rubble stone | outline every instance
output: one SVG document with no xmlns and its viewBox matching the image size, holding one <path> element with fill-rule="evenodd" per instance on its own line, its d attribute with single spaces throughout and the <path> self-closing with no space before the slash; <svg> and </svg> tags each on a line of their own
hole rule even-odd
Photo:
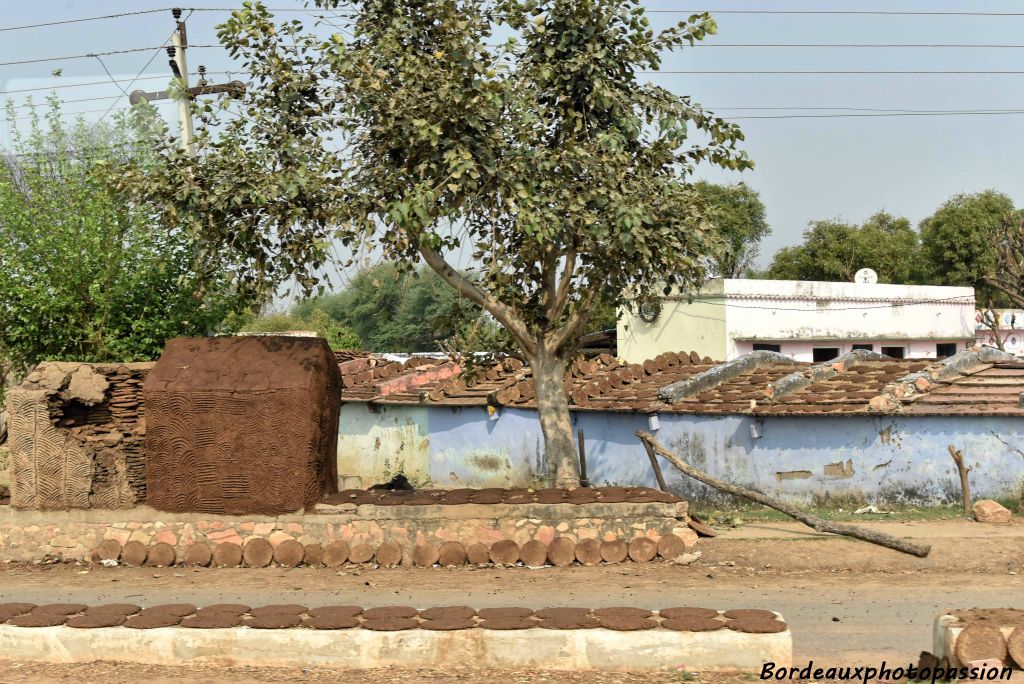
<svg viewBox="0 0 1024 684">
<path fill-rule="evenodd" d="M 1012 512 L 995 501 L 986 499 L 975 502 L 972 509 L 975 518 L 978 522 L 989 523 L 1006 523 L 1010 522 L 1012 516 Z"/>
</svg>

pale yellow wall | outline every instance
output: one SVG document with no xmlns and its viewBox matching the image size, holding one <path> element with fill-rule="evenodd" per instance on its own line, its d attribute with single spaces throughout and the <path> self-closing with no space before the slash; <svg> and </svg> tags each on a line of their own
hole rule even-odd
<svg viewBox="0 0 1024 684">
<path fill-rule="evenodd" d="M 725 317 L 724 299 L 717 298 L 691 303 L 684 301 L 662 300 L 662 308 L 659 318 L 652 324 L 647 323 L 634 313 L 623 312 L 617 326 L 618 355 L 630 363 L 639 363 L 667 351 L 684 352 L 695 351 L 702 356 L 708 356 L 716 360 L 725 360 L 727 351 L 727 331 Z"/>
</svg>

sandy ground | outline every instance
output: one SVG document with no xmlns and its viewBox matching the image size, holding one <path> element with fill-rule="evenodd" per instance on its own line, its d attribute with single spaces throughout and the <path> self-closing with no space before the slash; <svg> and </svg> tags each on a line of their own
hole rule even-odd
<svg viewBox="0 0 1024 684">
<path fill-rule="evenodd" d="M 921 650 L 931 648 L 931 621 L 943 610 L 954 607 L 1024 607 L 1024 524 L 993 526 L 963 521 L 869 523 L 872 527 L 934 545 L 929 558 L 919 559 L 864 543 L 815 533 L 798 524 L 777 522 L 745 525 L 699 544 L 704 557 L 689 567 L 658 562 L 595 567 L 545 568 L 374 569 L 366 566 L 340 569 L 277 569 L 109 568 L 68 565 L 11 565 L 0 567 L 0 601 L 134 602 L 141 605 L 185 601 L 200 605 L 217 602 L 270 603 L 390 605 L 554 606 L 643 606 L 698 605 L 718 608 L 759 607 L 781 611 L 793 630 L 797 662 L 859 665 L 914 661 Z M 408 678 L 409 673 L 388 670 L 367 672 L 189 669 L 150 668 L 109 664 L 78 666 L 35 665 L 0 661 L 0 681 L 142 681 L 303 681 L 390 682 Z M 513 682 L 679 682 L 679 672 L 655 677 L 622 673 L 467 672 L 416 672 L 416 681 Z M 706 682 L 747 681 L 751 675 L 701 675 Z"/>
</svg>

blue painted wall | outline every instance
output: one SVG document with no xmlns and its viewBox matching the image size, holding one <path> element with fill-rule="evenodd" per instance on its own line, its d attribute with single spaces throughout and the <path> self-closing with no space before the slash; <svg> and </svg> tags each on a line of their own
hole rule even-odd
<svg viewBox="0 0 1024 684">
<path fill-rule="evenodd" d="M 1024 482 L 1024 422 L 1020 418 L 963 416 L 930 417 L 864 416 L 769 417 L 673 415 L 661 413 L 657 439 L 691 463 L 720 478 L 801 503 L 863 499 L 871 502 L 920 504 L 959 501 L 959 480 L 946 446 L 952 444 L 963 451 L 972 470 L 970 477 L 974 497 L 1018 497 Z M 415 423 L 424 433 L 429 477 L 439 487 L 515 486 L 532 485 L 545 475 L 541 434 L 535 411 L 502 408 L 493 421 L 484 407 L 464 407 L 384 405 L 375 416 L 376 422 L 407 425 Z M 648 416 L 606 412 L 574 412 L 574 427 L 585 432 L 589 476 L 592 483 L 657 486 L 646 453 L 634 435 L 637 429 L 648 429 Z M 719 496 L 712 490 L 683 476 L 662 460 L 662 468 L 671 490 L 693 501 L 709 501 Z M 365 439 L 366 406 L 346 403 L 342 408 L 340 438 Z M 344 461 L 339 446 L 339 473 L 351 472 Z M 760 437 L 751 436 L 754 425 Z"/>
</svg>

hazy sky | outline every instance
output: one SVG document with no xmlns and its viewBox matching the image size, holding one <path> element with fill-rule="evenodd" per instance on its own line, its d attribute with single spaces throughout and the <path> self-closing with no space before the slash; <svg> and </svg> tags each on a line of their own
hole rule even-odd
<svg viewBox="0 0 1024 684">
<path fill-rule="evenodd" d="M 679 51 L 664 60 L 663 71 L 881 70 L 1017 71 L 1021 74 L 858 75 L 680 74 L 655 76 L 659 82 L 742 124 L 756 169 L 740 176 L 705 168 L 700 176 L 717 182 L 741 179 L 761 193 L 773 231 L 762 247 L 762 264 L 780 246 L 796 243 L 809 220 L 836 217 L 859 222 L 881 208 L 918 222 L 952 194 L 995 188 L 1012 196 L 1019 207 L 1024 201 L 1024 16 L 763 15 L 718 13 L 719 34 L 706 41 L 708 45 L 741 43 L 1010 44 L 1011 48 L 807 48 L 701 47 Z M 169 11 L 115 19 L 0 32 L 0 63 L 163 45 L 174 27 Z M 1024 12 L 1024 5 L 1015 0 L 849 0 L 842 2 L 799 0 L 647 1 L 655 27 L 664 27 L 696 9 L 853 10 L 984 12 Z M 0 0 L 0 28 L 169 6 L 167 0 Z M 97 58 L 0 66 L 0 99 L 28 95 L 10 90 L 109 80 Z M 745 117 L 861 113 L 841 109 L 811 110 L 792 108 L 847 108 L 894 110 L 969 110 L 1018 109 L 1020 115 L 749 119 Z M 111 106 L 127 106 L 126 99 L 109 83 L 57 90 L 63 100 L 120 96 L 66 104 L 67 112 L 85 111 L 87 119 L 97 119 Z M 103 62 L 116 79 L 131 79 L 152 59 L 142 76 L 167 75 L 167 56 L 160 50 L 102 56 Z M 202 45 L 217 43 L 213 27 L 227 16 L 226 11 L 192 13 L 188 20 L 189 42 Z M 189 50 L 189 69 L 204 63 L 211 72 L 231 69 L 231 62 L 219 47 Z M 240 5 L 239 0 L 188 0 L 192 7 L 228 8 Z M 298 0 L 267 0 L 271 8 L 302 8 Z M 159 89 L 165 82 L 157 78 L 121 88 Z M 8 143 L 9 129 L 1 125 L 0 147 Z M 176 126 L 173 106 L 164 106 L 169 121 Z M 61 79 L 49 77 L 55 67 L 64 70 Z M 308 15 L 289 13 L 282 17 L 311 19 Z"/>
</svg>

